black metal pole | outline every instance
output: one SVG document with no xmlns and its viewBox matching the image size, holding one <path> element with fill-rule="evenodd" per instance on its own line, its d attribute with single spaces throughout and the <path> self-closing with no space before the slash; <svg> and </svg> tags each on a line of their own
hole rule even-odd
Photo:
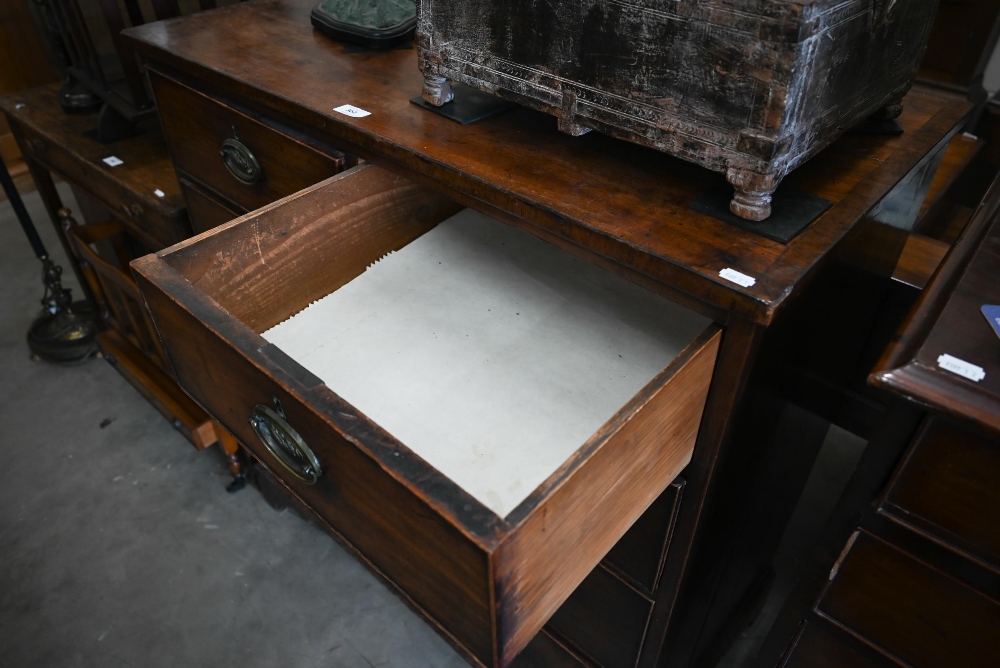
<svg viewBox="0 0 1000 668">
<path fill-rule="evenodd" d="M 97 351 L 96 337 L 97 323 L 87 302 L 73 303 L 70 289 L 62 287 L 61 278 L 62 269 L 51 260 L 3 160 L 0 155 L 0 182 L 36 255 L 41 262 L 45 291 L 42 298 L 43 312 L 34 321 L 29 329 L 27 340 L 34 359 L 42 359 L 58 363 L 76 363 L 91 358 Z"/>
<path fill-rule="evenodd" d="M 0 182 L 25 233 L 34 252 L 39 259 L 44 260 L 48 258 L 48 254 L 43 242 L 36 229 L 24 204 L 2 157 L 0 155 Z"/>
</svg>

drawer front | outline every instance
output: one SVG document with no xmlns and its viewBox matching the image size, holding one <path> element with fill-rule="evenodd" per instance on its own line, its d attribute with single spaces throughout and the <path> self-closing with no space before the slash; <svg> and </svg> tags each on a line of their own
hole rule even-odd
<svg viewBox="0 0 1000 668">
<path fill-rule="evenodd" d="M 172 245 L 190 236 L 190 229 L 184 209 L 180 207 L 168 207 L 166 211 L 157 210 L 137 198 L 134 193 L 106 173 L 106 169 L 127 169 L 129 162 L 116 168 L 109 168 L 103 165 L 90 164 L 61 147 L 40 136 L 26 125 L 19 125 L 29 156 L 83 189 L 102 203 L 137 236 L 148 250 L 155 251 Z"/>
<path fill-rule="evenodd" d="M 613 567 L 618 570 L 649 594 L 654 594 L 669 545 L 678 512 L 685 483 L 683 479 L 677 478 L 637 521 L 609 553 L 605 560 Z"/>
<path fill-rule="evenodd" d="M 277 364 L 264 369 L 247 360 L 228 342 L 239 339 L 234 331 L 223 338 L 211 329 L 211 318 L 179 308 L 139 278 L 143 293 L 170 356 L 179 384 L 253 453 L 254 457 L 379 573 L 398 586 L 411 603 L 437 621 L 478 656 L 491 656 L 490 613 L 486 554 L 379 466 L 377 462 L 354 445 L 358 435 L 347 436 L 323 417 L 334 414 L 349 420 L 355 411 L 307 375 L 294 377 Z M 248 421 L 258 404 L 278 409 L 278 403 L 288 422 L 317 457 L 322 474 L 312 486 L 290 474 L 264 445 Z"/>
<path fill-rule="evenodd" d="M 251 450 L 253 455 L 464 651 L 484 665 L 509 666 L 621 537 L 665 491 L 690 460 L 721 337 L 720 328 L 706 320 L 685 336 L 683 349 L 518 507 L 502 519 L 259 335 L 334 290 L 351 282 L 379 259 L 428 233 L 460 208 L 442 195 L 369 164 L 191 239 L 163 252 L 132 264 L 180 385 Z M 630 620 L 649 611 L 637 612 L 633 600 L 624 604 Z M 643 625 L 629 622 L 623 632 L 641 634 Z"/>
<path fill-rule="evenodd" d="M 871 656 L 875 652 L 858 643 L 859 647 L 851 647 L 845 639 L 836 637 L 820 622 L 805 622 L 779 667 L 784 668 L 882 668 L 886 665 L 881 657 Z"/>
<path fill-rule="evenodd" d="M 551 619 L 548 626 L 588 657 L 604 668 L 634 668 L 642 646 L 652 603 L 599 565 L 580 585 Z"/>
<path fill-rule="evenodd" d="M 341 153 L 328 154 L 279 131 L 266 122 L 252 117 L 156 72 L 150 69 L 150 76 L 159 112 L 176 168 L 222 195 L 247 211 L 251 211 L 315 184 L 343 170 L 349 159 Z"/>
<path fill-rule="evenodd" d="M 1000 652 L 1000 604 L 876 537 L 863 531 L 856 534 L 836 569 L 834 578 L 823 593 L 816 607 L 817 612 L 883 652 L 914 668 L 949 666 L 968 668 L 994 667 Z"/>
<path fill-rule="evenodd" d="M 234 219 L 241 215 L 208 194 L 188 179 L 181 177 L 180 182 L 181 188 L 188 206 L 188 212 L 194 234 L 198 234 Z"/>
<path fill-rule="evenodd" d="M 1000 479 L 1000 444 L 942 418 L 933 418 L 917 437 L 901 469 L 889 487 L 881 512 L 900 522 L 924 531 L 957 548 L 1000 569 L 1000 490 L 996 482 Z"/>
<path fill-rule="evenodd" d="M 590 664 L 582 661 L 575 656 L 559 642 L 543 630 L 531 642 L 512 664 L 513 668 L 590 668 Z"/>
</svg>

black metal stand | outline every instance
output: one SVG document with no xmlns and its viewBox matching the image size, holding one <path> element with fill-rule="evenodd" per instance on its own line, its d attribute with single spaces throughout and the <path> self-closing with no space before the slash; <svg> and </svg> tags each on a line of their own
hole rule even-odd
<svg viewBox="0 0 1000 668">
<path fill-rule="evenodd" d="M 429 111 L 464 125 L 478 121 L 514 108 L 517 104 L 453 81 L 452 86 L 454 90 L 454 99 L 450 102 L 438 107 L 428 103 L 420 96 L 413 97 L 410 102 Z"/>
<path fill-rule="evenodd" d="M 784 185 L 778 187 L 773 196 L 771 216 L 763 221 L 755 222 L 738 217 L 730 211 L 729 204 L 733 195 L 732 187 L 723 184 L 716 188 L 704 193 L 690 204 L 691 209 L 706 214 L 730 224 L 755 233 L 780 243 L 786 244 L 833 205 L 831 201 Z"/>
<path fill-rule="evenodd" d="M 90 114 L 99 111 L 104 102 L 71 76 L 67 76 L 67 80 L 59 91 L 59 99 L 60 105 L 65 112 L 71 114 Z"/>
<path fill-rule="evenodd" d="M 41 301 L 43 310 L 30 327 L 27 338 L 33 358 L 64 364 L 82 362 L 95 355 L 97 351 L 96 339 L 97 325 L 89 304 L 85 301 L 73 302 L 70 290 L 61 285 L 62 269 L 49 258 L 47 251 L 27 211 L 3 160 L 0 157 L 0 182 L 36 255 L 42 263 L 45 290 Z"/>
</svg>

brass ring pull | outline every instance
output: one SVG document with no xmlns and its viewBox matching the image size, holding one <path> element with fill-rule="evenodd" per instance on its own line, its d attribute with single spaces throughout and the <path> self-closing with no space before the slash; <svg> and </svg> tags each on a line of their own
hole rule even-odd
<svg viewBox="0 0 1000 668">
<path fill-rule="evenodd" d="M 282 415 L 267 406 L 258 404 L 254 409 L 249 419 L 250 424 L 265 447 L 288 471 L 306 483 L 311 485 L 316 483 L 322 474 L 321 466 L 317 458 L 301 437 L 291 426 Z"/>
<path fill-rule="evenodd" d="M 260 182 L 263 177 L 261 166 L 249 148 L 233 137 L 223 141 L 220 148 L 220 155 L 224 164 L 229 172 L 240 182 L 247 185 L 254 185 Z"/>
</svg>

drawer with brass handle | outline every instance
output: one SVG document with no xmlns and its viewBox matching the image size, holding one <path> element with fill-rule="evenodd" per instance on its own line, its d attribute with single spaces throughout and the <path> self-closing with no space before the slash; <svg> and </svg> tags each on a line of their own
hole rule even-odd
<svg viewBox="0 0 1000 668">
<path fill-rule="evenodd" d="M 263 209 L 132 264 L 180 385 L 246 445 L 268 470 L 477 664 L 506 667 L 647 508 L 666 490 L 690 461 L 715 364 L 722 330 L 706 318 L 525 233 L 455 204 L 441 194 L 373 165 L 362 165 Z"/>
<path fill-rule="evenodd" d="M 249 115 L 228 104 L 198 92 L 152 68 L 149 72 L 162 124 L 172 150 L 174 163 L 178 171 L 246 211 L 250 211 L 301 190 L 340 172 L 355 162 L 343 153 L 319 148 L 279 130 L 270 121 Z M 196 220 L 195 227 L 206 228 Z"/>
</svg>

